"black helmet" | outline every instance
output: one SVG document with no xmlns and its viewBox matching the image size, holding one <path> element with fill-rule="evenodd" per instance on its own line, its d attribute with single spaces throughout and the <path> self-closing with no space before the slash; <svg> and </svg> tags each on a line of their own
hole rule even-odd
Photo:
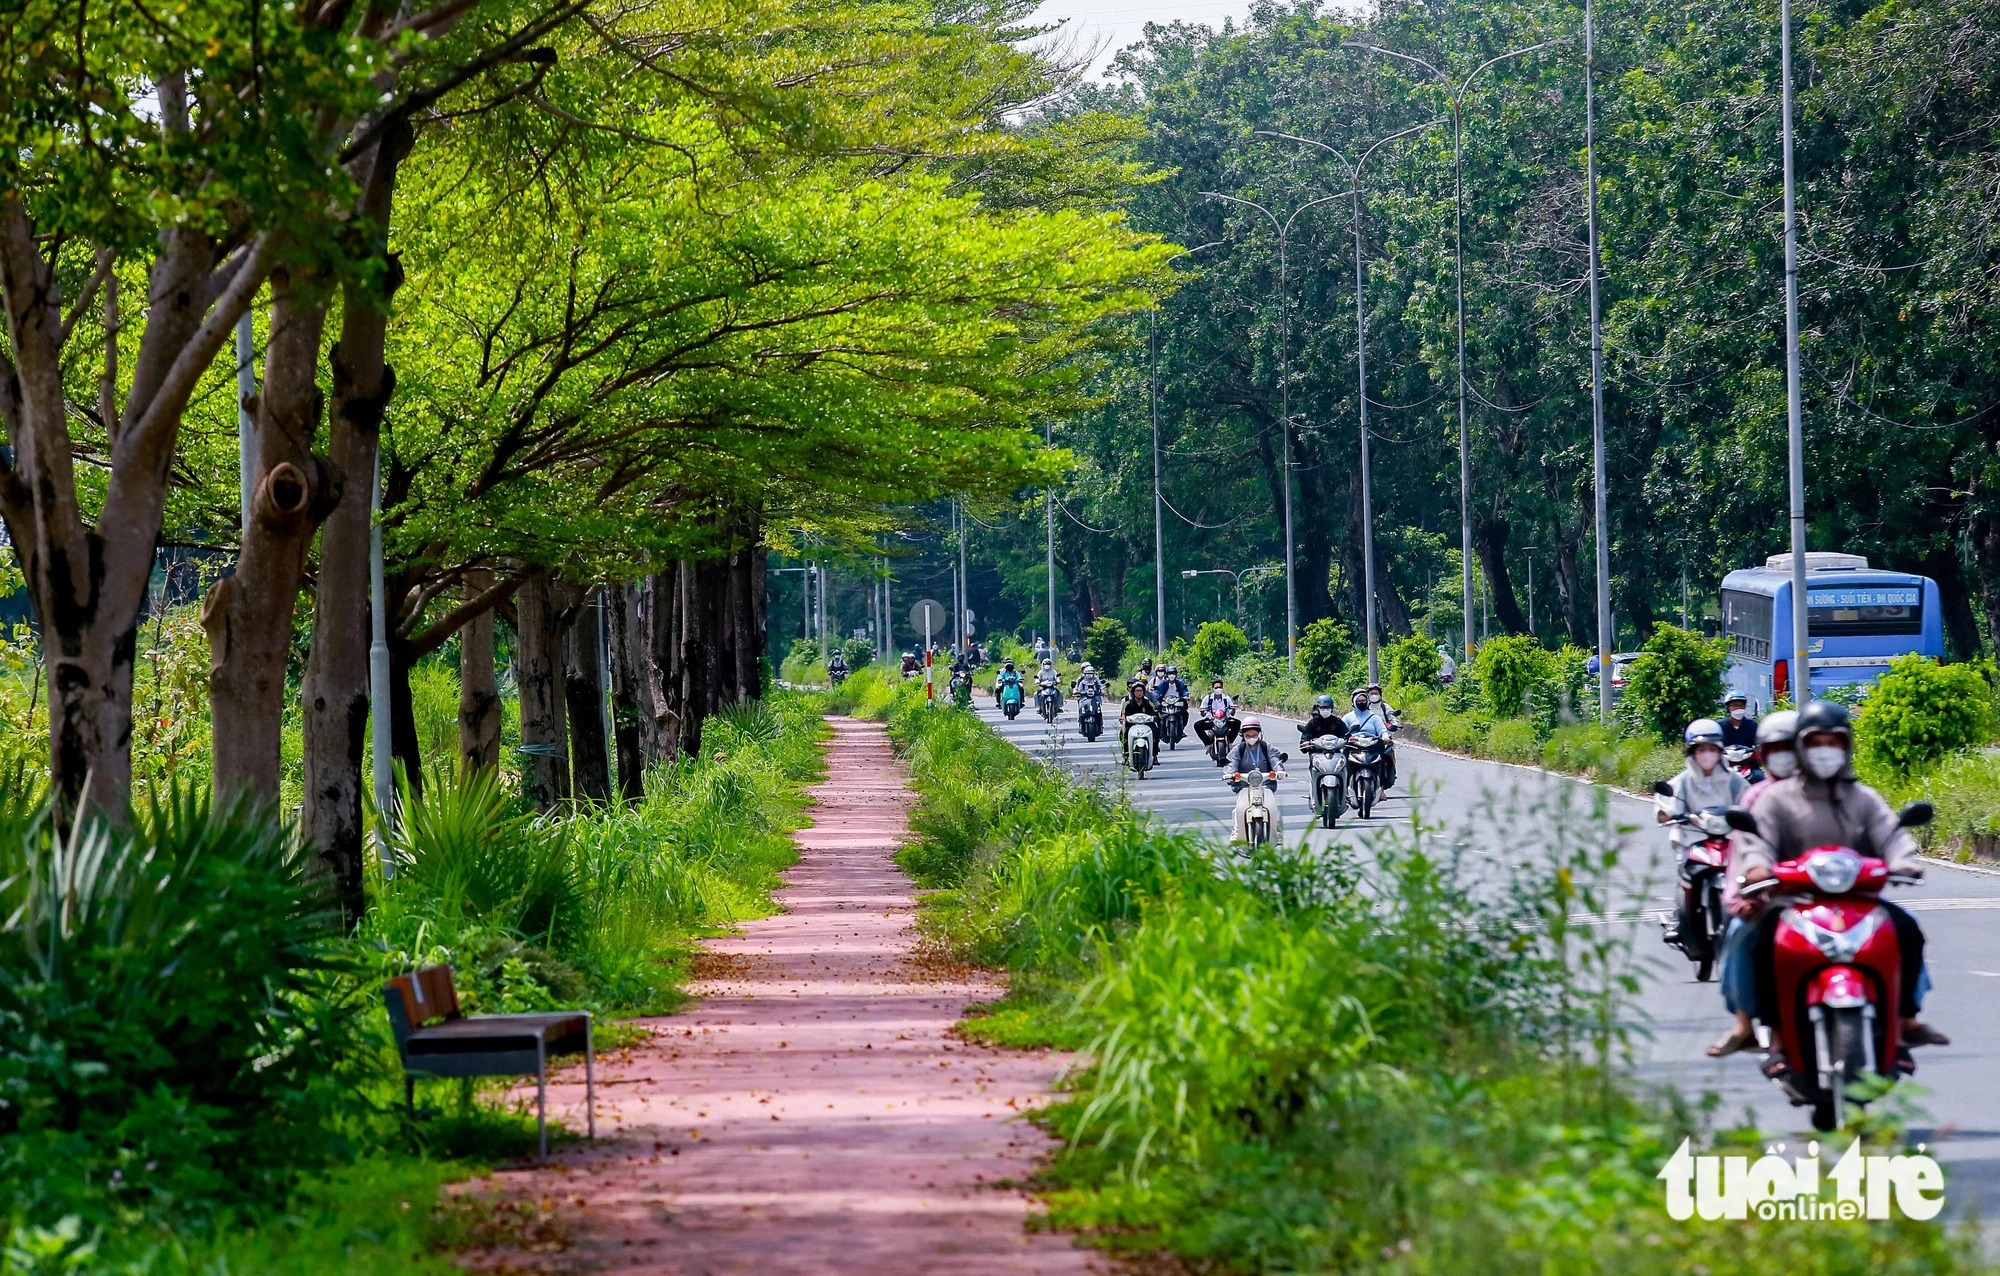
<svg viewBox="0 0 2000 1276">
<path fill-rule="evenodd" d="M 1802 744 L 1808 733 L 1827 732 L 1838 734 L 1851 748 L 1852 734 L 1849 710 L 1845 705 L 1829 700 L 1814 700 L 1798 713 L 1795 726 L 1796 737 Z"/>
</svg>

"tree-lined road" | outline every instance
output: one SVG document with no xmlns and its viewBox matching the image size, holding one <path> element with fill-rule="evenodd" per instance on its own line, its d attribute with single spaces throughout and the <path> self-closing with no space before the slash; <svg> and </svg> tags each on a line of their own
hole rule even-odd
<svg viewBox="0 0 2000 1276">
<path fill-rule="evenodd" d="M 1952 1036 L 1951 1047 L 1918 1049 L 1919 1071 L 1890 1097 L 1915 1109 L 1909 1125 L 1921 1138 L 1936 1138 L 1935 1154 L 1949 1166 L 1951 1208 L 1990 1216 L 2000 1209 L 2000 1088 L 1992 1083 L 2000 1062 L 2000 875 L 1933 862 L 1923 885 L 1893 893 L 1924 925 L 1934 987 L 1924 1017 Z M 1610 811 L 1616 822 L 1637 828 L 1625 838 L 1627 875 L 1643 984 L 1638 1001 L 1650 1038 L 1637 1041 L 1638 1073 L 1646 1081 L 1671 1084 L 1693 1098 L 1712 1091 L 1722 1099 L 1716 1118 L 1731 1124 L 1748 1108 L 1765 1131 L 1809 1132 L 1808 1109 L 1794 1108 L 1760 1073 L 1750 1054 L 1715 1062 L 1703 1052 L 1729 1024 L 1716 985 L 1694 983 L 1691 964 L 1660 942 L 1658 919 L 1670 905 L 1671 863 L 1665 832 L 1654 823 L 1652 802 L 1610 789 Z M 1234 798 L 1192 734 L 1142 782 L 1119 766 L 1114 706 L 1107 706 L 1107 734 L 1094 744 L 1076 734 L 1072 703 L 1054 731 L 1029 709 L 1012 723 L 981 699 L 977 712 L 1004 737 L 1038 759 L 1052 757 L 1070 772 L 1122 785 L 1135 806 L 1180 827 L 1227 839 Z M 1406 819 L 1419 804 L 1427 820 L 1464 833 L 1476 853 L 1491 855 L 1520 840 L 1517 831 L 1496 829 L 1484 813 L 1491 803 L 1532 803 L 1552 785 L 1579 786 L 1583 782 L 1527 768 L 1457 756 L 1401 742 L 1398 782 L 1366 826 L 1348 816 L 1331 832 L 1312 825 L 1312 844 L 1367 838 L 1369 829 Z M 1292 777 L 1278 791 L 1289 837 L 1308 826 L 1295 721 L 1262 714 L 1273 744 L 1293 755 Z"/>
</svg>

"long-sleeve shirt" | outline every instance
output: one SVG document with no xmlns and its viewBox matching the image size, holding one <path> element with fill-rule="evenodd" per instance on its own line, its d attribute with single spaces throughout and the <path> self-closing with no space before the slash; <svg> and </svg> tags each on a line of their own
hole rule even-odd
<svg viewBox="0 0 2000 1276">
<path fill-rule="evenodd" d="M 1742 719 L 1738 719 L 1725 717 L 1721 723 L 1722 743 L 1727 747 L 1756 748 L 1757 720 L 1746 714 Z"/>
<path fill-rule="evenodd" d="M 1726 807 L 1738 804 L 1749 784 L 1741 774 L 1719 762 L 1713 771 L 1705 775 L 1691 763 L 1670 782 L 1674 792 L 1669 804 L 1669 815 L 1689 814 L 1715 807 Z M 1679 848 L 1703 840 L 1704 833 L 1687 825 L 1675 825 L 1669 839 Z"/>
<path fill-rule="evenodd" d="M 1390 736 L 1390 729 L 1385 719 L 1379 714 L 1371 710 L 1358 709 L 1346 717 L 1346 721 L 1349 734 L 1385 739 Z"/>
<path fill-rule="evenodd" d="M 1731 863 L 1737 874 L 1795 859 L 1816 847 L 1832 845 L 1847 847 L 1862 855 L 1883 858 L 1893 872 L 1921 872 L 1918 843 L 1908 830 L 1899 826 L 1897 814 L 1877 791 L 1859 782 L 1849 768 L 1830 781 L 1802 775 L 1775 782 L 1760 795 L 1754 812 L 1759 832 L 1736 834 Z"/>
<path fill-rule="evenodd" d="M 1230 750 L 1225 768 L 1231 773 L 1269 772 L 1277 768 L 1277 752 L 1263 739 L 1251 740 L 1239 737 Z"/>
<path fill-rule="evenodd" d="M 1233 715 L 1236 702 L 1224 691 L 1211 691 L 1200 704 L 1204 715 L 1213 716 L 1215 709 L 1220 706 L 1225 716 Z"/>
</svg>

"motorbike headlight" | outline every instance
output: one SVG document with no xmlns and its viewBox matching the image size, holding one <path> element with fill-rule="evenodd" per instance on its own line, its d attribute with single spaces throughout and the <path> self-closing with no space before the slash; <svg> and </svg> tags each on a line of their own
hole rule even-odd
<svg viewBox="0 0 2000 1276">
<path fill-rule="evenodd" d="M 1731 832 L 1726 820 L 1720 813 L 1704 812 L 1699 815 L 1697 821 L 1701 830 L 1710 837 L 1726 837 Z"/>
<path fill-rule="evenodd" d="M 1831 895 L 1845 894 L 1853 888 L 1859 877 L 1862 866 L 1860 858 L 1849 852 L 1821 852 L 1810 856 L 1803 868 L 1820 893 Z"/>
</svg>

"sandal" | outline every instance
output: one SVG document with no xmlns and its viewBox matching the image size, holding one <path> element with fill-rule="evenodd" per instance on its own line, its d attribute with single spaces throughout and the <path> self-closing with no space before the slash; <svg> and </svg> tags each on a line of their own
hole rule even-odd
<svg viewBox="0 0 2000 1276">
<path fill-rule="evenodd" d="M 1948 1037 L 1929 1025 L 1919 1022 L 1902 1031 L 1901 1040 L 1910 1046 L 1923 1045 L 1945 1046 L 1950 1044 Z"/>
<path fill-rule="evenodd" d="M 1750 1048 L 1756 1044 L 1755 1030 L 1746 1033 L 1733 1029 L 1706 1050 L 1709 1058 L 1722 1058 Z"/>
</svg>

